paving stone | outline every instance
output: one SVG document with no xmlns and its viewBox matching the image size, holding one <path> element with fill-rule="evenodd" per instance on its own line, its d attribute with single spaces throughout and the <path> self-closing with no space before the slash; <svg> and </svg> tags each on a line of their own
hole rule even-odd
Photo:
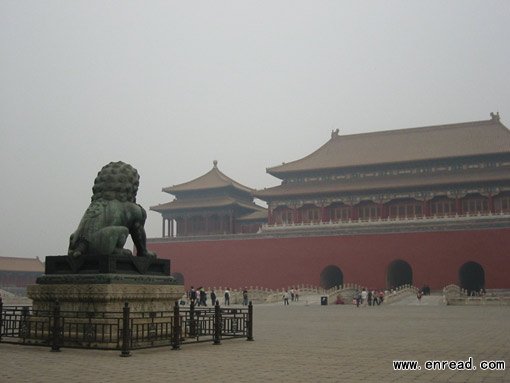
<svg viewBox="0 0 510 383">
<path fill-rule="evenodd" d="M 427 360 L 464 360 L 471 356 L 477 366 L 481 360 L 494 359 L 510 361 L 510 307 L 419 305 L 394 305 L 358 308 L 352 305 L 341 305 L 295 304 L 285 307 L 279 304 L 256 305 L 254 309 L 254 343 L 243 339 L 224 340 L 220 346 L 214 346 L 210 343 L 183 345 L 181 351 L 172 351 L 170 347 L 139 350 L 133 350 L 130 358 L 119 358 L 120 352 L 62 348 L 60 353 L 52 353 L 45 347 L 0 344 L 0 382 L 133 382 L 278 382 L 453 382 L 510 382 L 510 375 L 508 371 L 452 371 L 393 371 L 392 359 L 418 360 L 422 365 Z"/>
</svg>

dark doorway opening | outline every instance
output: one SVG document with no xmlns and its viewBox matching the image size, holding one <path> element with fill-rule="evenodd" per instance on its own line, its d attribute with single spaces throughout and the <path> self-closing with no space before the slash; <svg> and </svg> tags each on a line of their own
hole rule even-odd
<svg viewBox="0 0 510 383">
<path fill-rule="evenodd" d="M 406 284 L 412 285 L 413 281 L 412 270 L 411 266 L 406 262 L 402 260 L 396 260 L 391 263 L 388 268 L 387 275 L 387 288 L 393 289 Z"/>
<path fill-rule="evenodd" d="M 343 274 L 340 268 L 336 266 L 331 265 L 324 268 L 320 275 L 320 282 L 321 286 L 325 289 L 329 289 L 333 287 L 343 285 Z"/>
<path fill-rule="evenodd" d="M 480 291 L 485 288 L 485 275 L 483 267 L 479 263 L 473 262 L 468 262 L 463 264 L 459 270 L 459 283 L 461 288 L 467 290 L 469 296 Z"/>
</svg>

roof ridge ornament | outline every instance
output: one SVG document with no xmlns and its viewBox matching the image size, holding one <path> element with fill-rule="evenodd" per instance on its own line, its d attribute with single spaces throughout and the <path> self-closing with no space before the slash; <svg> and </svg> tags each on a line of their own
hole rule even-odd
<svg viewBox="0 0 510 383">
<path fill-rule="evenodd" d="M 338 128 L 334 130 L 332 130 L 331 134 L 331 138 L 338 137 L 339 135 L 339 130 Z"/>
<path fill-rule="evenodd" d="M 500 118 L 499 111 L 495 113 L 491 112 L 490 115 L 492 121 L 500 121 Z"/>
<path fill-rule="evenodd" d="M 213 160 L 213 167 L 217 168 L 218 161 L 217 160 Z"/>
</svg>

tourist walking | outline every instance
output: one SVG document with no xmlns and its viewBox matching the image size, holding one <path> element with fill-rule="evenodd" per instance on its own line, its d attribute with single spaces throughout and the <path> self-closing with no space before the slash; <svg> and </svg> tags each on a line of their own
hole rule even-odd
<svg viewBox="0 0 510 383">
<path fill-rule="evenodd" d="M 356 289 L 354 296 L 354 300 L 357 308 L 358 306 L 359 308 L 361 301 L 361 294 L 358 289 L 357 291 Z"/>
<path fill-rule="evenodd" d="M 189 293 L 189 297 L 190 305 L 195 305 L 196 303 L 197 298 L 197 294 L 193 286 L 192 285 Z"/>
<path fill-rule="evenodd" d="M 368 294 L 365 288 L 363 288 L 361 294 L 361 300 L 362 306 L 366 306 L 367 304 Z"/>
<path fill-rule="evenodd" d="M 385 294 L 384 291 L 380 290 L 382 291 L 379 291 L 379 297 L 378 304 L 379 306 L 382 302 L 383 304 Z"/>
<path fill-rule="evenodd" d="M 203 287 L 200 287 L 199 290 L 199 306 L 207 306 L 207 302 L 206 304 L 207 299 L 207 295 Z"/>
<path fill-rule="evenodd" d="M 373 290 L 372 293 L 373 298 L 373 302 L 372 304 L 373 306 L 380 305 L 379 298 L 379 293 L 375 290 Z"/>
<path fill-rule="evenodd" d="M 224 305 L 229 306 L 230 304 L 230 291 L 228 287 L 227 288 L 224 292 Z"/>
<path fill-rule="evenodd" d="M 243 294 L 243 302 L 242 304 L 247 306 L 248 304 L 248 292 L 246 287 L 245 287 L 242 294 Z"/>
<path fill-rule="evenodd" d="M 289 291 L 288 293 L 287 289 L 283 295 L 283 299 L 284 305 L 289 305 Z"/>
</svg>

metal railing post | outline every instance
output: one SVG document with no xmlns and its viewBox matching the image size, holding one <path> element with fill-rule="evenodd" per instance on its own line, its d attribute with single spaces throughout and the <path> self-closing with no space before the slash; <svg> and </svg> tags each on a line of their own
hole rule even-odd
<svg viewBox="0 0 510 383">
<path fill-rule="evenodd" d="M 190 337 L 195 337 L 196 335 L 196 330 L 195 315 L 194 304 L 193 299 L 190 304 L 190 308 L 189 312 L 190 318 L 189 329 L 189 333 Z"/>
<path fill-rule="evenodd" d="M 23 342 L 24 344 L 26 338 L 29 334 L 28 335 L 29 330 L 27 317 L 29 316 L 29 307 L 27 306 L 23 306 L 22 309 L 21 314 L 21 318 L 19 324 L 19 328 L 18 337 L 23 338 Z"/>
<path fill-rule="evenodd" d="M 60 352 L 60 348 L 61 328 L 60 324 L 61 320 L 60 311 L 60 305 L 58 301 L 55 301 L 55 305 L 53 311 L 53 315 L 52 338 L 52 344 L 51 351 L 54 352 Z"/>
<path fill-rule="evenodd" d="M 252 301 L 250 301 L 248 306 L 248 310 L 247 329 L 247 341 L 252 341 L 254 340 L 253 335 L 253 306 Z"/>
<path fill-rule="evenodd" d="M 121 357 L 127 357 L 131 356 L 129 348 L 130 336 L 129 321 L 130 323 L 130 309 L 127 301 L 125 304 L 123 310 L 123 317 L 122 340 L 122 346 Z"/>
<path fill-rule="evenodd" d="M 3 324 L 3 301 L 1 295 L 0 298 L 0 343 L 2 338 Z"/>
<path fill-rule="evenodd" d="M 180 310 L 178 301 L 176 301 L 174 307 L 173 317 L 172 336 L 172 349 L 175 350 L 179 350 L 180 348 L 181 329 L 180 318 Z"/>
<path fill-rule="evenodd" d="M 222 323 L 221 309 L 218 301 L 217 301 L 215 306 L 214 319 L 214 329 L 213 344 L 216 345 L 220 345 L 221 343 L 221 331 Z"/>
</svg>

